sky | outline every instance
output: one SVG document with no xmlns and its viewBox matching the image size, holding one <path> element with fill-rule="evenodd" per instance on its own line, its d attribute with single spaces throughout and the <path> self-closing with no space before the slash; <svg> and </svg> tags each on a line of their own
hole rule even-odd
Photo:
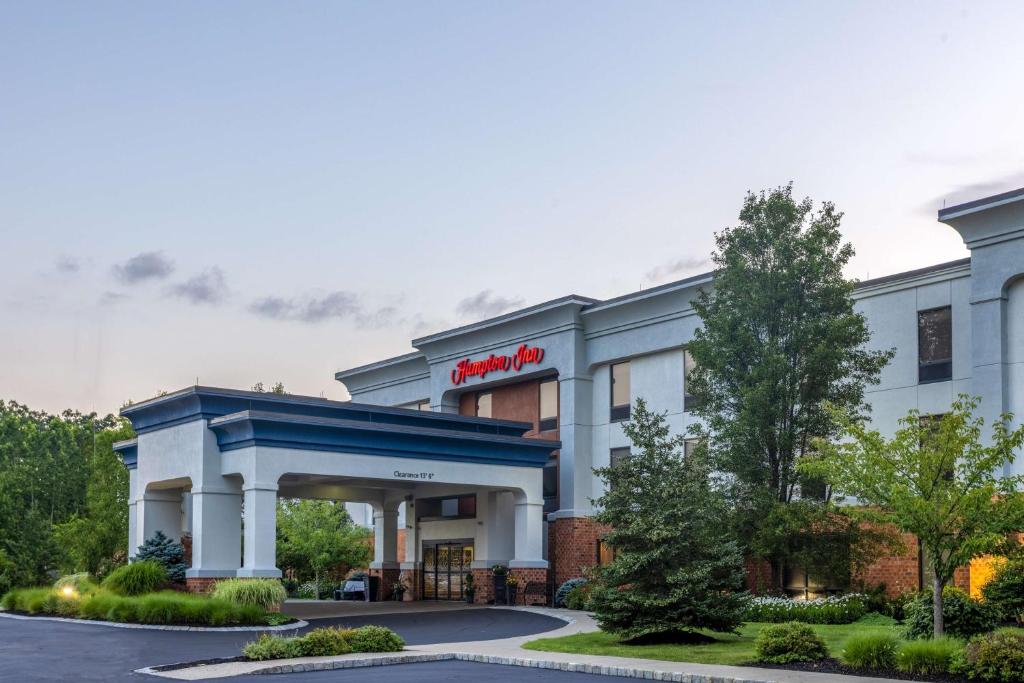
<svg viewBox="0 0 1024 683">
<path fill-rule="evenodd" d="M 417 2 L 6 2 L 0 5 L 0 397 L 44 410 L 116 411 L 123 403 L 196 384 L 242 388 L 281 381 L 291 393 L 347 399 L 333 372 L 411 350 L 411 338 L 572 293 L 603 299 L 708 270 L 715 231 L 735 224 L 744 193 L 793 182 L 795 195 L 834 202 L 845 214 L 841 230 L 857 251 L 847 275 L 863 280 L 967 256 L 957 233 L 935 220 L 938 207 L 1024 186 L 1023 2 Z"/>
</svg>

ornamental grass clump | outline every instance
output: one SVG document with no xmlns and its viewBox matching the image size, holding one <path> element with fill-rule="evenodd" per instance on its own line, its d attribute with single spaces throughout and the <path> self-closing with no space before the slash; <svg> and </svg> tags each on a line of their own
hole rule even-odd
<svg viewBox="0 0 1024 683">
<path fill-rule="evenodd" d="M 772 664 L 786 664 L 817 661 L 827 658 L 829 654 L 826 644 L 813 630 L 809 625 L 798 622 L 788 622 L 768 626 L 761 630 L 755 642 L 755 655 L 758 662 Z"/>
<path fill-rule="evenodd" d="M 105 578 L 101 586 L 105 589 L 122 596 L 136 596 L 154 592 L 164 587 L 168 581 L 167 572 L 162 564 L 152 560 L 144 560 L 125 565 L 116 569 Z"/>
<path fill-rule="evenodd" d="M 915 640 L 904 643 L 899 650 L 897 657 L 897 666 L 899 670 L 907 673 L 919 675 L 942 675 L 950 672 L 955 662 L 961 657 L 964 647 L 962 642 L 952 638 L 944 637 L 939 639 L 921 640 Z"/>
<path fill-rule="evenodd" d="M 891 670 L 896 668 L 898 651 L 900 645 L 899 640 L 892 634 L 863 634 L 853 636 L 846 642 L 841 655 L 842 661 L 852 667 L 871 669 Z"/>
<path fill-rule="evenodd" d="M 793 621 L 817 624 L 845 624 L 855 622 L 867 614 L 867 598 L 861 594 L 848 594 L 840 596 L 832 596 L 807 600 L 795 600 L 785 597 L 763 596 L 750 599 L 745 612 L 746 621 L 779 623 Z"/>
<path fill-rule="evenodd" d="M 287 597 L 286 591 L 280 580 L 267 578 L 239 579 L 223 579 L 217 582 L 211 594 L 212 598 L 226 601 L 236 605 L 257 607 L 265 611 L 276 611 Z"/>
</svg>

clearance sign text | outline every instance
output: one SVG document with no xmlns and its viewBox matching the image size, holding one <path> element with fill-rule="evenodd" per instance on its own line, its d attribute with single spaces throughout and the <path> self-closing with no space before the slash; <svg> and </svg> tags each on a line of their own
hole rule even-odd
<svg viewBox="0 0 1024 683">
<path fill-rule="evenodd" d="M 542 361 L 544 354 L 543 348 L 522 344 L 513 355 L 498 355 L 491 354 L 488 358 L 481 360 L 472 360 L 468 358 L 459 361 L 451 374 L 452 383 L 458 385 L 464 382 L 470 377 L 477 376 L 483 379 L 488 373 L 498 371 L 504 372 L 511 371 L 520 371 L 525 364 L 538 364 Z"/>
</svg>

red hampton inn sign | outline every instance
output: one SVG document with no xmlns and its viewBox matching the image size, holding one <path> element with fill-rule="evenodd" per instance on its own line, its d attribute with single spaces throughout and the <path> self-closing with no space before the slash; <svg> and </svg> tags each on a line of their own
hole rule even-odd
<svg viewBox="0 0 1024 683">
<path fill-rule="evenodd" d="M 491 354 L 488 358 L 481 360 L 472 360 L 468 358 L 459 361 L 451 374 L 452 383 L 457 385 L 466 381 L 469 377 L 477 376 L 483 379 L 488 373 L 498 371 L 504 372 L 511 371 L 520 371 L 525 364 L 538 364 L 542 361 L 544 354 L 543 348 L 522 344 L 513 355 L 497 355 Z"/>
</svg>

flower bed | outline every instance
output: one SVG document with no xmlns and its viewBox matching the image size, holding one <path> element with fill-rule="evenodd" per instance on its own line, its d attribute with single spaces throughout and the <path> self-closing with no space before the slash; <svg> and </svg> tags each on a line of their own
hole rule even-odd
<svg viewBox="0 0 1024 683">
<path fill-rule="evenodd" d="M 797 600 L 781 597 L 755 597 L 750 601 L 744 616 L 744 621 L 777 623 L 793 621 L 817 624 L 845 624 L 855 622 L 867 613 L 867 604 L 865 595 L 851 593 L 841 596 L 832 596 L 810 600 Z"/>
</svg>

